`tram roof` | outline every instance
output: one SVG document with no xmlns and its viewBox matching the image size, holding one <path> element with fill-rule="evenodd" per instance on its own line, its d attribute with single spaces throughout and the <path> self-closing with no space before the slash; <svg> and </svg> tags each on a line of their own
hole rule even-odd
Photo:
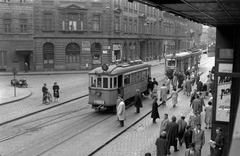
<svg viewBox="0 0 240 156">
<path fill-rule="evenodd" d="M 184 58 L 192 55 L 192 52 L 183 52 L 179 53 L 176 53 L 174 58 L 173 54 L 166 55 L 165 58 L 165 59 L 178 58 Z"/>
<path fill-rule="evenodd" d="M 103 71 L 102 67 L 98 67 L 89 72 L 89 75 L 96 75 L 94 74 L 98 75 L 100 74 L 101 75 L 117 75 L 123 73 L 127 73 L 132 72 L 134 71 L 143 69 L 148 67 L 152 65 L 149 64 L 147 63 L 144 63 L 140 64 L 134 64 L 136 65 L 124 64 L 114 65 L 110 65 L 108 70 L 107 71 Z"/>
</svg>

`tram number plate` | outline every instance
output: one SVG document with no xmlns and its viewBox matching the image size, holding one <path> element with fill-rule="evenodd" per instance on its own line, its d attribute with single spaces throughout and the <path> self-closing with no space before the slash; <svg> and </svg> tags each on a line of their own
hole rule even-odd
<svg viewBox="0 0 240 156">
<path fill-rule="evenodd" d="M 102 100 L 94 100 L 94 103 L 97 104 L 104 104 L 104 101 Z"/>
</svg>

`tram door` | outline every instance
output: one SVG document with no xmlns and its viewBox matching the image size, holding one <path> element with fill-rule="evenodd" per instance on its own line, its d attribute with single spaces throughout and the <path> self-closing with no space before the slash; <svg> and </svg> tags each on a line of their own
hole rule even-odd
<svg viewBox="0 0 240 156">
<path fill-rule="evenodd" d="M 124 90 L 123 85 L 123 75 L 119 75 L 118 78 L 118 94 L 120 94 L 123 98 L 124 100 L 123 94 L 124 96 L 124 92 L 123 88 Z"/>
</svg>

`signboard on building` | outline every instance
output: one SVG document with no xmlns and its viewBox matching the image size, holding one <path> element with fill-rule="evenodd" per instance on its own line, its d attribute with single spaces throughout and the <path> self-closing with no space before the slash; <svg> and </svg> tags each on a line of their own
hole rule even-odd
<svg viewBox="0 0 240 156">
<path fill-rule="evenodd" d="M 121 49 L 121 44 L 113 44 L 113 50 L 121 50 L 122 48 Z"/>
<path fill-rule="evenodd" d="M 82 41 L 82 53 L 90 53 L 91 49 L 90 51 L 91 47 L 90 41 Z"/>
<path fill-rule="evenodd" d="M 18 63 L 19 61 L 19 59 L 17 58 L 13 58 L 12 61 L 14 63 Z"/>
<path fill-rule="evenodd" d="M 232 78 L 227 76 L 219 76 L 218 79 L 217 83 L 218 82 L 216 102 L 216 121 L 229 122 L 230 118 L 230 112 L 231 96 L 231 92 Z"/>
</svg>

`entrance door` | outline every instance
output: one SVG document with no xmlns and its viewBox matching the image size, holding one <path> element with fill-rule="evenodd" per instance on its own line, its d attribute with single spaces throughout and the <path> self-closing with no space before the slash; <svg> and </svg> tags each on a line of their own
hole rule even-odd
<svg viewBox="0 0 240 156">
<path fill-rule="evenodd" d="M 44 63 L 43 61 L 44 65 L 44 69 L 53 69 L 54 67 L 54 54 L 52 53 L 44 53 L 43 58 L 44 56 L 44 61 L 43 59 Z"/>
<path fill-rule="evenodd" d="M 25 65 L 25 61 L 28 65 L 28 70 L 30 70 L 30 55 L 25 55 L 24 58 L 24 63 Z"/>
</svg>

